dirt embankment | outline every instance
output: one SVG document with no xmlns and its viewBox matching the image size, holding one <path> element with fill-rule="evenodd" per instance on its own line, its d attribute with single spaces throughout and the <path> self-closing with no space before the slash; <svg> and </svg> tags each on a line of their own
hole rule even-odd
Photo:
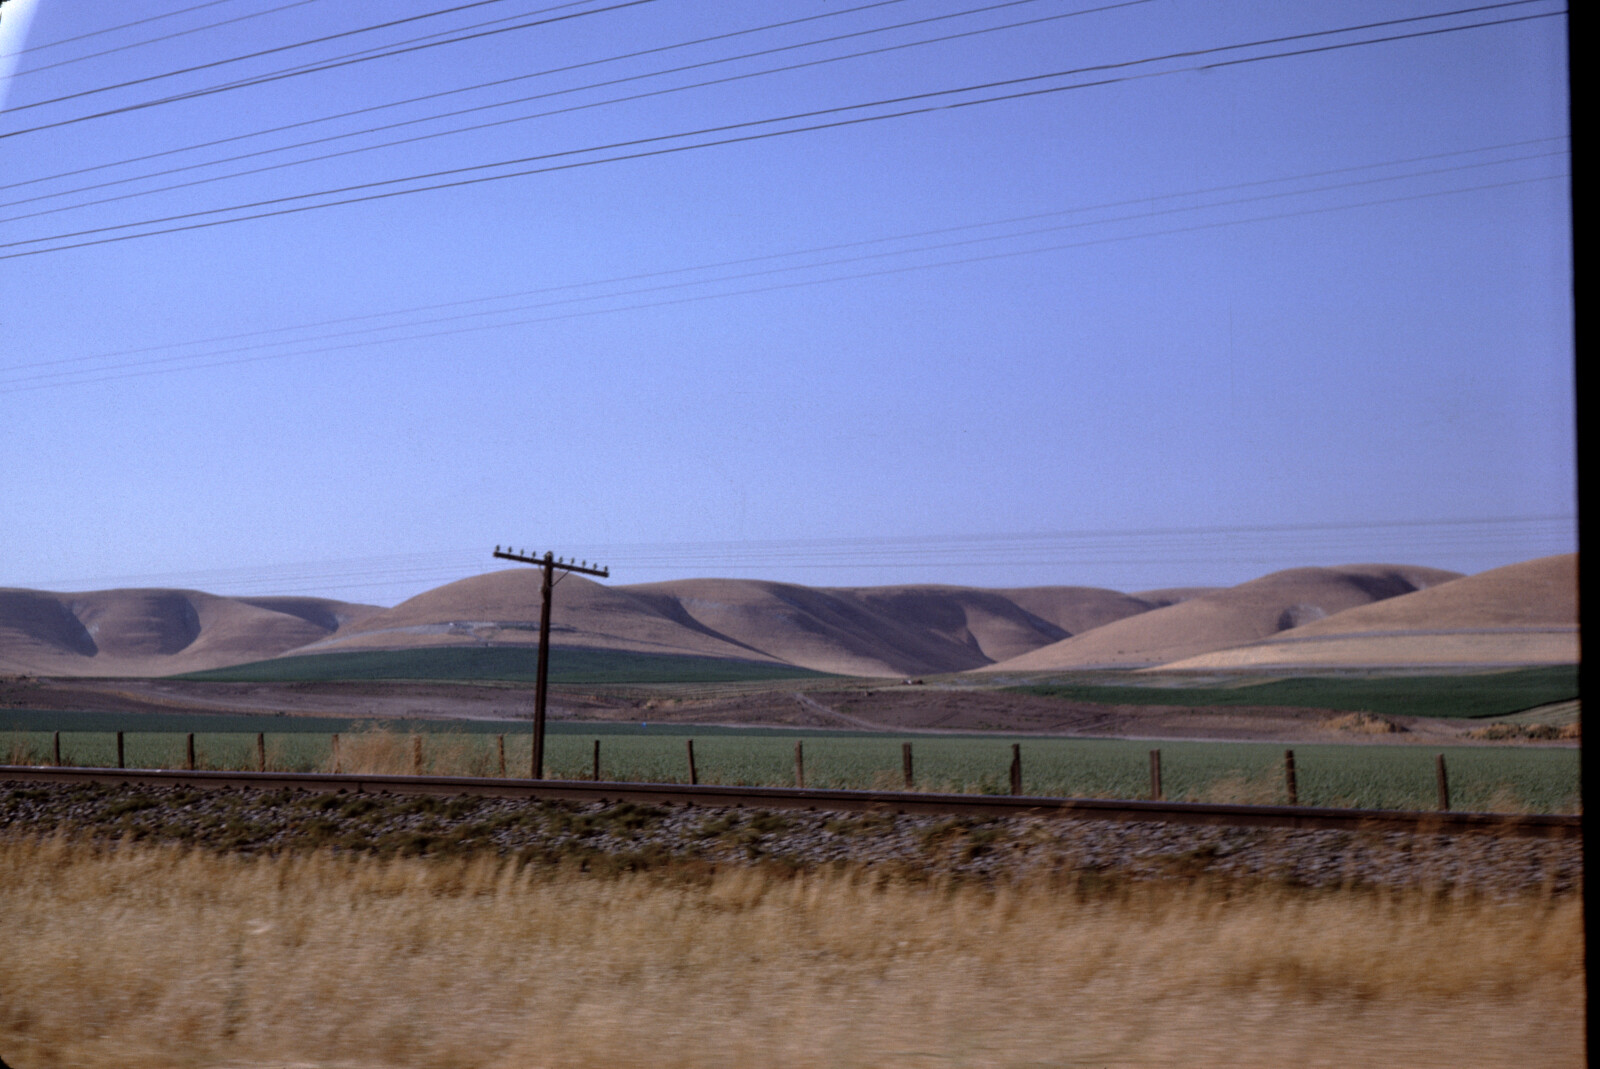
<svg viewBox="0 0 1600 1069">
<path fill-rule="evenodd" d="M 1084 737 L 1296 742 L 1357 742 L 1430 745 L 1522 741 L 1517 739 L 1477 739 L 1469 733 L 1482 728 L 1481 721 L 1367 715 L 1343 711 L 1274 706 L 1195 709 L 1181 706 L 1101 705 L 977 687 L 831 685 L 826 689 L 809 684 L 794 687 L 618 688 L 587 690 L 573 685 L 553 688 L 548 709 L 552 720 L 726 725 L 901 732 L 1002 732 Z M 533 710 L 533 687 L 437 683 L 359 682 L 329 683 L 219 683 L 170 680 L 67 680 L 0 678 L 0 708 L 131 713 L 274 714 L 346 718 L 528 720 Z M 1543 744 L 1576 745 L 1575 739 Z"/>
</svg>

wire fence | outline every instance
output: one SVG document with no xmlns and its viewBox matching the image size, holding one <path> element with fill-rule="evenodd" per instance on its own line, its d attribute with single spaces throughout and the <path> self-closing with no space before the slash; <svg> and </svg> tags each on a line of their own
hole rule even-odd
<svg viewBox="0 0 1600 1069">
<path fill-rule="evenodd" d="M 1313 744 L 1286 750 L 1273 744 L 1165 742 L 1158 749 L 1137 740 L 952 737 L 825 736 L 810 738 L 734 733 L 699 735 L 651 733 L 586 736 L 567 733 L 546 736 L 546 779 L 1004 794 L 1417 810 L 1434 808 L 1492 812 L 1580 812 L 1579 751 L 1569 746 L 1476 746 L 1436 750 L 1407 746 Z M 305 732 L 17 731 L 0 733 L 0 758 L 13 765 L 531 778 L 531 734 L 446 731 L 405 731 L 382 728 L 335 734 Z"/>
</svg>

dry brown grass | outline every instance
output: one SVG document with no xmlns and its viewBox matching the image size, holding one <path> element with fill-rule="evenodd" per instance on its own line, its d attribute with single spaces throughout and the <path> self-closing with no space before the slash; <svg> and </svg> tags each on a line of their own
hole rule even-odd
<svg viewBox="0 0 1600 1069">
<path fill-rule="evenodd" d="M 1287 803 L 1287 797 L 1281 774 L 1252 777 L 1239 773 L 1222 777 L 1205 785 L 1188 800 L 1217 804 L 1244 805 L 1282 805 Z"/>
<path fill-rule="evenodd" d="M 1494 722 L 1490 724 L 1467 730 L 1466 735 L 1471 738 L 1490 741 L 1517 740 L 1547 741 L 1552 740 L 1575 740 L 1581 738 L 1581 725 L 1577 723 L 1558 725 L 1551 724 Z"/>
<path fill-rule="evenodd" d="M 380 724 L 368 729 L 339 736 L 337 752 L 329 755 L 321 771 L 354 774 L 426 775 L 484 777 L 499 774 L 497 755 L 463 734 L 451 732 L 430 732 L 425 736 L 398 732 Z"/>
<path fill-rule="evenodd" d="M 1582 917 L 1577 897 L 1488 902 L 1419 895 L 1312 894 L 1175 884 L 995 891 L 917 887 L 840 874 L 782 878 L 751 869 L 723 871 L 696 882 L 541 873 L 492 860 L 363 862 L 324 855 L 249 860 L 152 848 L 101 850 L 60 842 L 0 842 L 0 917 L 7 943 L 0 983 L 0 1055 L 16 1067 L 256 1067 L 811 1066 L 1582 1065 L 1583 1053 Z"/>
<path fill-rule="evenodd" d="M 1405 732 L 1405 728 L 1398 724 L 1381 716 L 1363 712 L 1355 712 L 1327 720 L 1324 726 L 1333 730 L 1361 734 L 1387 734 Z"/>
</svg>

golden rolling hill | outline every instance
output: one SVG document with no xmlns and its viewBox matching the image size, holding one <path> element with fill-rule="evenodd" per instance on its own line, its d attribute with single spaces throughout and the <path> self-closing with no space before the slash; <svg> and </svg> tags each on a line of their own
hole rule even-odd
<svg viewBox="0 0 1600 1069">
<path fill-rule="evenodd" d="M 827 589 L 745 579 L 701 579 L 613 587 L 570 575 L 557 585 L 551 640 L 559 646 L 725 658 L 855 675 L 898 676 L 969 671 L 1052 671 L 1106 667 L 1208 669 L 1337 666 L 1533 664 L 1576 662 L 1576 555 L 1535 560 L 1471 576 L 1419 566 L 1363 565 L 1288 569 L 1228 588 L 1177 588 L 1133 594 L 1074 586 L 984 589 L 929 584 Z M 194 591 L 155 589 L 65 593 L 0 589 L 0 672 L 65 676 L 158 676 L 222 667 L 281 656 L 436 646 L 532 645 L 537 642 L 541 579 L 536 569 L 518 567 L 439 586 L 390 609 L 317 598 L 229 598 Z"/>
<path fill-rule="evenodd" d="M 1424 567 L 1387 565 L 1353 565 L 1329 568 L 1299 568 L 1281 571 L 1235 586 L 1200 594 L 1135 616 L 1128 617 L 987 667 L 985 671 L 1029 671 L 1151 667 L 1260 640 L 1354 607 L 1407 594 L 1459 578 L 1459 573 Z"/>
<path fill-rule="evenodd" d="M 1577 555 L 1571 554 L 1536 559 L 1468 576 L 1391 599 L 1352 608 L 1254 643 L 1177 661 L 1165 667 L 1176 669 L 1321 667 L 1404 665 L 1472 666 L 1576 663 L 1579 659 Z"/>
</svg>

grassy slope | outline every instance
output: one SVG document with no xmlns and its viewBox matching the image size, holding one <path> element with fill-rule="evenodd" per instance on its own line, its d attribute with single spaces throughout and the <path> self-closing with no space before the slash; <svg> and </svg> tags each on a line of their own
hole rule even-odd
<svg viewBox="0 0 1600 1069">
<path fill-rule="evenodd" d="M 178 676 L 182 679 L 233 682 L 343 681 L 362 680 L 527 681 L 536 679 L 536 650 L 528 647 L 458 647 L 354 652 L 287 657 Z M 556 647 L 551 650 L 549 676 L 552 683 L 612 684 L 617 683 L 690 683 L 819 678 L 826 674 L 796 667 L 702 657 Z"/>
<path fill-rule="evenodd" d="M 1183 687 L 1132 684 L 1048 683 L 1010 688 L 1021 692 L 1101 704 L 1202 706 L 1287 706 L 1368 712 L 1389 715 L 1478 718 L 1504 715 L 1579 696 L 1577 666 L 1553 666 L 1501 672 L 1440 676 L 1399 676 L 1382 678 L 1292 677 L 1257 683 Z"/>
</svg>

